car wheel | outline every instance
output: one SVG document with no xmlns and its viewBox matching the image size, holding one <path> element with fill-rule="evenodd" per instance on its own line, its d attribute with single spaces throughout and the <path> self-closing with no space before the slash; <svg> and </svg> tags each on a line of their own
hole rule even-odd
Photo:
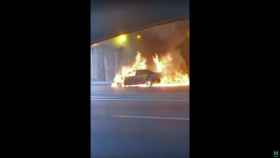
<svg viewBox="0 0 280 158">
<path fill-rule="evenodd" d="M 146 83 L 151 89 L 152 85 L 152 81 L 147 81 Z"/>
<path fill-rule="evenodd" d="M 122 85 L 121 83 L 117 83 L 117 85 L 119 88 L 123 86 Z"/>
</svg>

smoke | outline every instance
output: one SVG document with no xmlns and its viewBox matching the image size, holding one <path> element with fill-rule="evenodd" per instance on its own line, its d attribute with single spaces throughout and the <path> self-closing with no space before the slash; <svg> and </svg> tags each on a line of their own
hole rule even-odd
<svg viewBox="0 0 280 158">
<path fill-rule="evenodd" d="M 157 53 L 160 58 L 165 56 L 168 54 L 172 55 L 173 61 L 172 59 L 173 64 L 172 69 L 179 70 L 183 72 L 189 72 L 189 58 L 188 60 L 189 54 L 189 41 L 188 37 L 189 27 L 187 20 L 181 20 L 174 22 L 160 25 L 145 29 L 145 30 L 128 34 L 128 38 L 127 42 L 124 47 L 117 47 L 114 43 L 114 39 L 106 41 L 101 44 L 105 51 L 112 51 L 118 54 L 120 61 L 118 61 L 118 69 L 124 65 L 130 65 L 134 63 L 137 52 L 141 53 L 143 57 L 147 59 L 147 64 L 149 69 L 153 69 L 154 64 L 153 62 L 153 58 Z M 141 39 L 137 39 L 137 35 L 141 35 Z"/>
<path fill-rule="evenodd" d="M 170 23 L 153 27 L 154 28 L 149 28 L 140 32 L 132 34 L 132 36 L 136 36 L 137 34 L 141 34 L 142 38 L 143 39 L 133 42 L 134 47 L 143 54 L 144 57 L 148 59 L 147 61 L 148 65 L 152 65 L 152 57 L 157 53 L 160 57 L 165 56 L 168 52 L 172 56 L 174 63 L 174 69 L 179 70 L 183 70 L 184 72 L 188 72 L 188 58 L 189 54 L 188 47 L 188 39 L 187 35 L 189 30 L 187 21 L 179 21 Z"/>
</svg>

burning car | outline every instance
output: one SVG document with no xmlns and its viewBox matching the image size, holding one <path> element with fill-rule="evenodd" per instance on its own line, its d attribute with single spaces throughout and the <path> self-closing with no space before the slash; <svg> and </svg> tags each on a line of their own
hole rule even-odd
<svg viewBox="0 0 280 158">
<path fill-rule="evenodd" d="M 124 85 L 127 86 L 131 85 L 146 84 L 150 87 L 152 87 L 153 83 L 159 83 L 160 81 L 160 77 L 161 77 L 160 73 L 158 73 L 145 69 L 143 70 L 137 70 L 135 74 L 135 76 L 130 76 L 125 78 L 124 81 Z"/>
<path fill-rule="evenodd" d="M 129 65 L 122 66 L 118 73 L 116 74 L 112 83 L 110 87 L 135 87 L 133 86 L 140 87 L 170 87 L 185 86 L 189 85 L 189 79 L 188 74 L 178 70 L 174 66 L 173 61 L 174 61 L 171 55 L 167 54 L 164 56 L 160 57 L 156 54 L 153 58 L 153 65 L 147 65 L 146 58 L 142 56 L 139 51 L 136 56 L 133 64 Z M 153 68 L 152 71 L 148 69 L 148 67 Z"/>
</svg>

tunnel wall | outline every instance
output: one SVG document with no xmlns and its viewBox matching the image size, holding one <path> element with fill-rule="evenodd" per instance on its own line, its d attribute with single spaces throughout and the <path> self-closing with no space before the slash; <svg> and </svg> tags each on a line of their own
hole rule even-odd
<svg viewBox="0 0 280 158">
<path fill-rule="evenodd" d="M 111 50 L 107 47 L 92 47 L 91 50 L 91 80 L 94 81 L 111 81 L 113 80 L 113 76 L 116 72 L 116 70 L 118 63 L 118 53 Z"/>
<path fill-rule="evenodd" d="M 109 44 L 103 43 L 99 45 L 94 47 L 91 47 L 91 80 L 94 81 L 99 81 L 112 82 L 115 75 L 121 68 L 121 66 L 129 64 L 129 62 L 133 61 L 135 56 L 135 53 L 129 49 L 127 49 L 117 48 Z"/>
</svg>

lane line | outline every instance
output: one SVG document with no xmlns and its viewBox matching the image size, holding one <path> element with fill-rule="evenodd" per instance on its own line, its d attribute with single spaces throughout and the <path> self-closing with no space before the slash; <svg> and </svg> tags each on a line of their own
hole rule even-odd
<svg viewBox="0 0 280 158">
<path fill-rule="evenodd" d="M 140 96 L 89 96 L 92 98 L 149 98 L 147 99 L 152 98 L 168 98 L 173 99 L 171 98 L 180 99 L 180 98 L 183 99 L 190 97 L 187 95 L 180 95 L 172 96 L 168 95 L 164 96 L 153 96 L 149 95 L 143 96 L 144 95 Z"/>
<path fill-rule="evenodd" d="M 93 101 L 148 101 L 163 102 L 161 101 L 166 102 L 187 102 L 187 100 L 173 100 L 159 99 L 148 99 L 150 100 L 144 99 L 93 99 Z"/>
<path fill-rule="evenodd" d="M 189 118 L 181 117 L 170 117 L 154 116 L 143 116 L 137 115 L 139 116 L 131 115 L 112 115 L 113 118 L 117 118 L 128 119 L 145 119 L 160 120 L 170 120 L 185 121 L 189 121 Z"/>
<path fill-rule="evenodd" d="M 188 99 L 180 97 L 179 98 L 169 97 L 171 98 L 167 97 L 101 97 L 91 96 L 91 100 L 100 101 L 158 101 L 175 102 L 188 102 Z"/>
</svg>

